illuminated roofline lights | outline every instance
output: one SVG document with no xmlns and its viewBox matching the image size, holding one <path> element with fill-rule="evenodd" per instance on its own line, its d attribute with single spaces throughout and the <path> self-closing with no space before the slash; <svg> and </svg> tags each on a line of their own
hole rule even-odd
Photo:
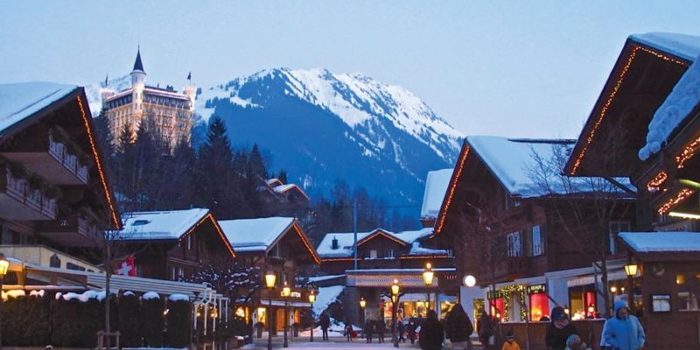
<svg viewBox="0 0 700 350">
<path fill-rule="evenodd" d="M 448 194 L 444 209 L 440 214 L 441 214 L 435 229 L 435 235 L 438 235 L 441 231 L 444 225 L 445 220 L 453 199 L 457 184 L 460 178 L 465 164 L 467 159 L 470 152 L 470 146 L 466 144 L 463 156 L 460 158 L 456 174 L 454 174 L 454 180 L 451 185 L 449 189 L 449 194 Z"/>
<path fill-rule="evenodd" d="M 694 213 L 678 212 L 674 211 L 670 211 L 667 216 L 688 219 L 700 220 L 700 214 Z"/>
<path fill-rule="evenodd" d="M 664 215 L 672 208 L 688 198 L 696 192 L 690 189 L 684 188 L 676 194 L 676 196 L 668 200 L 657 210 L 659 214 Z"/>
<path fill-rule="evenodd" d="M 666 183 L 665 182 L 668 178 L 668 174 L 664 171 L 662 170 L 654 176 L 654 178 L 650 180 L 647 184 L 647 190 L 650 192 L 654 192 L 659 190 L 662 184 Z"/>
<path fill-rule="evenodd" d="M 186 233 L 181 236 L 185 237 L 190 234 L 198 227 L 202 224 L 208 219 L 211 219 L 212 223 L 213 223 L 216 230 L 220 237 L 225 243 L 227 249 L 234 259 L 236 255 L 230 243 L 221 230 L 218 224 L 211 213 L 209 213 L 201 219 L 186 232 Z"/>
<path fill-rule="evenodd" d="M 696 151 L 700 148 L 700 136 L 694 140 L 686 145 L 682 151 L 675 158 L 677 164 L 677 168 L 680 169 L 684 167 L 686 162 L 695 156 Z"/>
<path fill-rule="evenodd" d="M 307 238 L 303 233 L 300 226 L 297 223 L 295 218 L 294 224 L 293 222 L 293 227 L 297 233 L 297 234 L 301 239 L 303 243 L 311 255 L 316 264 L 319 265 L 321 264 L 321 259 L 317 252 L 316 251 L 311 245 Z"/>
<path fill-rule="evenodd" d="M 116 228 L 122 228 L 121 222 L 118 217 L 112 200 L 111 193 L 107 185 L 106 179 L 99 155 L 97 151 L 96 144 L 91 130 L 90 125 L 82 100 L 81 95 L 77 95 L 77 100 L 87 135 L 98 172 L 103 191 L 107 201 L 111 214 L 111 218 Z"/>
<path fill-rule="evenodd" d="M 634 45 L 624 66 L 605 103 L 601 109 L 598 118 L 589 133 L 585 140 L 585 143 L 581 150 L 577 156 L 572 169 L 569 174 L 573 176 L 577 172 L 586 153 L 593 140 L 596 133 L 606 115 L 620 88 L 629 69 L 639 50 L 650 54 L 658 58 L 684 66 L 688 65 L 687 63 L 671 57 L 641 46 Z"/>
<path fill-rule="evenodd" d="M 381 235 L 382 236 L 386 237 L 393 241 L 394 241 L 404 246 L 408 245 L 407 244 L 406 242 L 402 241 L 397 238 L 390 235 L 384 232 L 385 231 L 378 230 L 377 232 L 373 234 L 368 236 L 357 242 L 358 246 L 363 244 L 376 237 Z"/>
</svg>

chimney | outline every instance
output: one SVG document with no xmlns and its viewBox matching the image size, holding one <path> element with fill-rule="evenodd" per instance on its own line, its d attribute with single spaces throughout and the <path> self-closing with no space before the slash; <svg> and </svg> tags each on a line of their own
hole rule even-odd
<svg viewBox="0 0 700 350">
<path fill-rule="evenodd" d="M 337 250 L 338 248 L 338 241 L 336 237 L 334 237 L 332 241 L 332 247 L 330 247 L 334 250 Z"/>
</svg>

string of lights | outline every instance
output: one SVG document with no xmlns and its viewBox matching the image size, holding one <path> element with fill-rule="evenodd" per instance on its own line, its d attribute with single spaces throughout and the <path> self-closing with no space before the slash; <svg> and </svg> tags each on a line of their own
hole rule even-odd
<svg viewBox="0 0 700 350">
<path fill-rule="evenodd" d="M 458 163 L 455 173 L 450 181 L 448 194 L 446 198 L 447 198 L 443 205 L 444 206 L 440 211 L 440 215 L 437 221 L 437 224 L 434 231 L 436 236 L 440 233 L 444 225 L 447 213 L 451 205 L 454 195 L 458 181 L 461 177 L 462 172 L 469 154 L 470 152 L 470 146 L 466 145 Z"/>
</svg>

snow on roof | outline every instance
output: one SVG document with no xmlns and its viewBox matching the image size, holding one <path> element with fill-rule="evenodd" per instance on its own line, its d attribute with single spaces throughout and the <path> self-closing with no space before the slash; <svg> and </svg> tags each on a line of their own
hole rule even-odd
<svg viewBox="0 0 700 350">
<path fill-rule="evenodd" d="M 293 184 L 287 184 L 283 185 L 279 185 L 274 187 L 273 190 L 278 193 L 283 193 L 295 187 L 297 187 L 297 185 Z"/>
<path fill-rule="evenodd" d="M 552 166 L 552 162 L 556 163 L 555 147 L 563 147 L 564 156 L 570 154 L 576 140 L 558 139 L 510 139 L 493 136 L 467 136 L 466 141 L 511 195 L 525 198 L 538 197 L 553 193 L 558 194 L 595 192 L 600 191 L 621 191 L 608 183 L 602 184 L 604 180 L 590 177 L 568 178 L 563 182 L 560 177 L 561 169 L 549 169 L 542 172 L 553 172 L 550 174 L 541 174 L 539 170 L 538 157 L 548 167 Z M 628 178 L 615 178 L 616 181 L 634 190 Z M 552 177 L 545 186 L 543 179 L 539 178 L 545 175 Z"/>
<path fill-rule="evenodd" d="M 323 258 L 351 257 L 353 253 L 354 235 L 351 231 L 350 233 L 327 233 L 317 248 L 317 253 Z M 412 231 L 405 231 L 396 233 L 382 229 L 378 229 L 368 232 L 358 232 L 357 237 L 357 241 L 359 242 L 373 234 L 379 231 L 383 232 L 407 244 L 417 244 L 420 249 L 419 239 L 429 236 L 433 233 L 433 228 L 424 228 L 424 229 Z M 338 240 L 338 249 L 332 249 L 332 242 L 334 238 Z"/>
<path fill-rule="evenodd" d="M 436 218 L 439 213 L 441 206 L 453 172 L 452 168 L 445 169 L 428 172 L 426 182 L 421 213 L 421 218 Z"/>
<path fill-rule="evenodd" d="M 628 38 L 634 41 L 663 51 L 689 61 L 695 61 L 698 56 L 700 56 L 700 37 L 675 33 L 651 32 L 652 33 L 634 34 Z"/>
<path fill-rule="evenodd" d="M 244 219 L 219 221 L 219 224 L 227 238 L 237 252 L 256 251 L 265 251 L 293 225 L 295 219 L 291 217 L 270 217 L 268 218 Z"/>
<path fill-rule="evenodd" d="M 270 178 L 272 179 L 267 179 L 266 178 L 265 183 L 270 186 L 275 185 L 283 185 L 283 183 L 277 178 Z"/>
<path fill-rule="evenodd" d="M 124 227 L 119 234 L 119 239 L 130 240 L 159 240 L 178 239 L 210 212 L 208 209 L 203 209 L 197 208 L 196 209 L 165 211 L 141 212 L 126 213 L 123 215 Z"/>
<path fill-rule="evenodd" d="M 76 90 L 78 87 L 74 85 L 68 85 L 45 82 L 27 82 L 29 83 L 0 84 L 0 132 L 1 132 L 46 107 Z"/>
<path fill-rule="evenodd" d="M 659 151 L 675 129 L 687 118 L 700 101 L 700 60 L 696 60 L 683 75 L 666 98 L 662 105 L 658 108 L 649 124 L 646 139 L 646 143 L 639 151 L 638 155 L 641 160 L 646 160 L 652 155 Z"/>
<path fill-rule="evenodd" d="M 662 252 L 700 252 L 700 232 L 620 232 L 619 237 L 629 245 L 634 251 L 643 253 Z"/>
<path fill-rule="evenodd" d="M 321 313 L 325 311 L 331 304 L 337 300 L 339 296 L 345 288 L 344 286 L 330 286 L 328 287 L 322 287 L 318 288 L 318 292 L 316 297 L 316 301 L 313 303 L 312 308 L 314 315 L 318 317 Z"/>
</svg>

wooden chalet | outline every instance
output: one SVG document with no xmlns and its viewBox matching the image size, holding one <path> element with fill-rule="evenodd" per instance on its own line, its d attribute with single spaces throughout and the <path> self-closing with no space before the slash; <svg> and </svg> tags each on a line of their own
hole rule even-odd
<svg viewBox="0 0 700 350">
<path fill-rule="evenodd" d="M 235 248 L 239 259 L 247 266 L 258 266 L 262 275 L 268 272 L 273 272 L 277 275 L 275 288 L 272 292 L 264 287 L 264 281 L 259 295 L 254 298 L 252 304 L 237 310 L 238 314 L 244 316 L 253 325 L 257 323 L 268 324 L 267 318 L 272 316 L 271 321 L 275 326 L 273 332 L 284 331 L 284 306 L 289 305 L 289 325 L 301 322 L 301 311 L 308 310 L 311 306 L 308 299 L 308 287 L 297 283 L 297 276 L 308 276 L 310 271 L 320 264 L 321 260 L 312 244 L 301 227 L 297 219 L 288 217 L 271 217 L 269 218 L 229 220 L 218 221 L 231 245 Z M 285 300 L 280 294 L 285 282 L 291 289 L 292 293 L 290 297 Z M 268 310 L 268 303 L 272 301 L 272 311 Z"/>
<path fill-rule="evenodd" d="M 465 140 L 436 221 L 435 235 L 441 247 L 454 249 L 458 276 L 455 283 L 459 284 L 465 275 L 474 275 L 478 286 L 472 288 L 462 287 L 461 298 L 463 305 L 475 306 L 468 311 L 474 320 L 480 306 L 490 307 L 492 315 L 504 321 L 524 321 L 527 316 L 534 322 L 547 315 L 555 305 L 569 306 L 574 314 L 592 317 L 604 310 L 603 298 L 596 295 L 596 283 L 592 262 L 599 259 L 602 254 L 616 253 L 615 247 L 601 244 L 602 234 L 615 234 L 621 230 L 629 230 L 633 217 L 631 194 L 625 192 L 626 187 L 617 181 L 606 181 L 602 179 L 581 179 L 569 182 L 559 175 L 556 164 L 573 147 L 573 140 L 550 140 L 510 139 L 486 136 L 469 136 Z M 613 213 L 613 218 L 603 222 L 584 224 L 574 216 L 572 207 L 577 207 L 580 215 L 593 217 L 599 204 Z M 625 278 L 618 263 L 615 273 L 609 273 L 609 279 Z M 610 191 L 602 200 L 596 196 L 604 190 Z"/>
<path fill-rule="evenodd" d="M 700 256 L 691 242 L 699 229 L 698 216 L 700 158 L 695 156 L 700 144 L 700 67 L 697 61 L 700 56 L 700 37 L 668 33 L 649 33 L 630 36 L 625 45 L 567 163 L 565 171 L 572 176 L 628 176 L 638 190 L 636 228 L 641 231 L 679 231 L 672 233 L 626 233 L 621 236 L 630 253 L 629 261 L 641 264 L 640 272 L 629 282 L 635 293 L 627 298 L 647 329 L 649 347 L 662 349 L 697 347 L 699 334 L 694 314 L 698 311 L 695 286 L 696 273 Z M 662 326 L 670 324 L 678 327 L 669 332 L 667 327 L 661 332 Z M 690 242 L 688 246 L 678 245 L 679 240 Z M 661 305 L 669 310 L 658 311 Z M 683 344 L 677 343 L 683 337 Z"/>
<path fill-rule="evenodd" d="M 125 213 L 123 216 L 124 228 L 113 237 L 123 243 L 117 247 L 121 257 L 116 272 L 119 274 L 177 281 L 190 278 L 208 266 L 227 265 L 236 257 L 233 249 L 213 215 L 208 209 L 196 209 Z"/>
<path fill-rule="evenodd" d="M 101 230 L 121 228 L 121 224 L 94 131 L 92 120 L 84 90 L 77 86 L 46 83 L 0 84 L 0 252 L 23 261 L 16 275 L 8 275 L 6 285 L 14 283 L 43 284 L 52 279 L 43 272 L 30 269 L 39 266 L 70 270 L 99 271 L 97 265 L 100 261 Z"/>
</svg>

